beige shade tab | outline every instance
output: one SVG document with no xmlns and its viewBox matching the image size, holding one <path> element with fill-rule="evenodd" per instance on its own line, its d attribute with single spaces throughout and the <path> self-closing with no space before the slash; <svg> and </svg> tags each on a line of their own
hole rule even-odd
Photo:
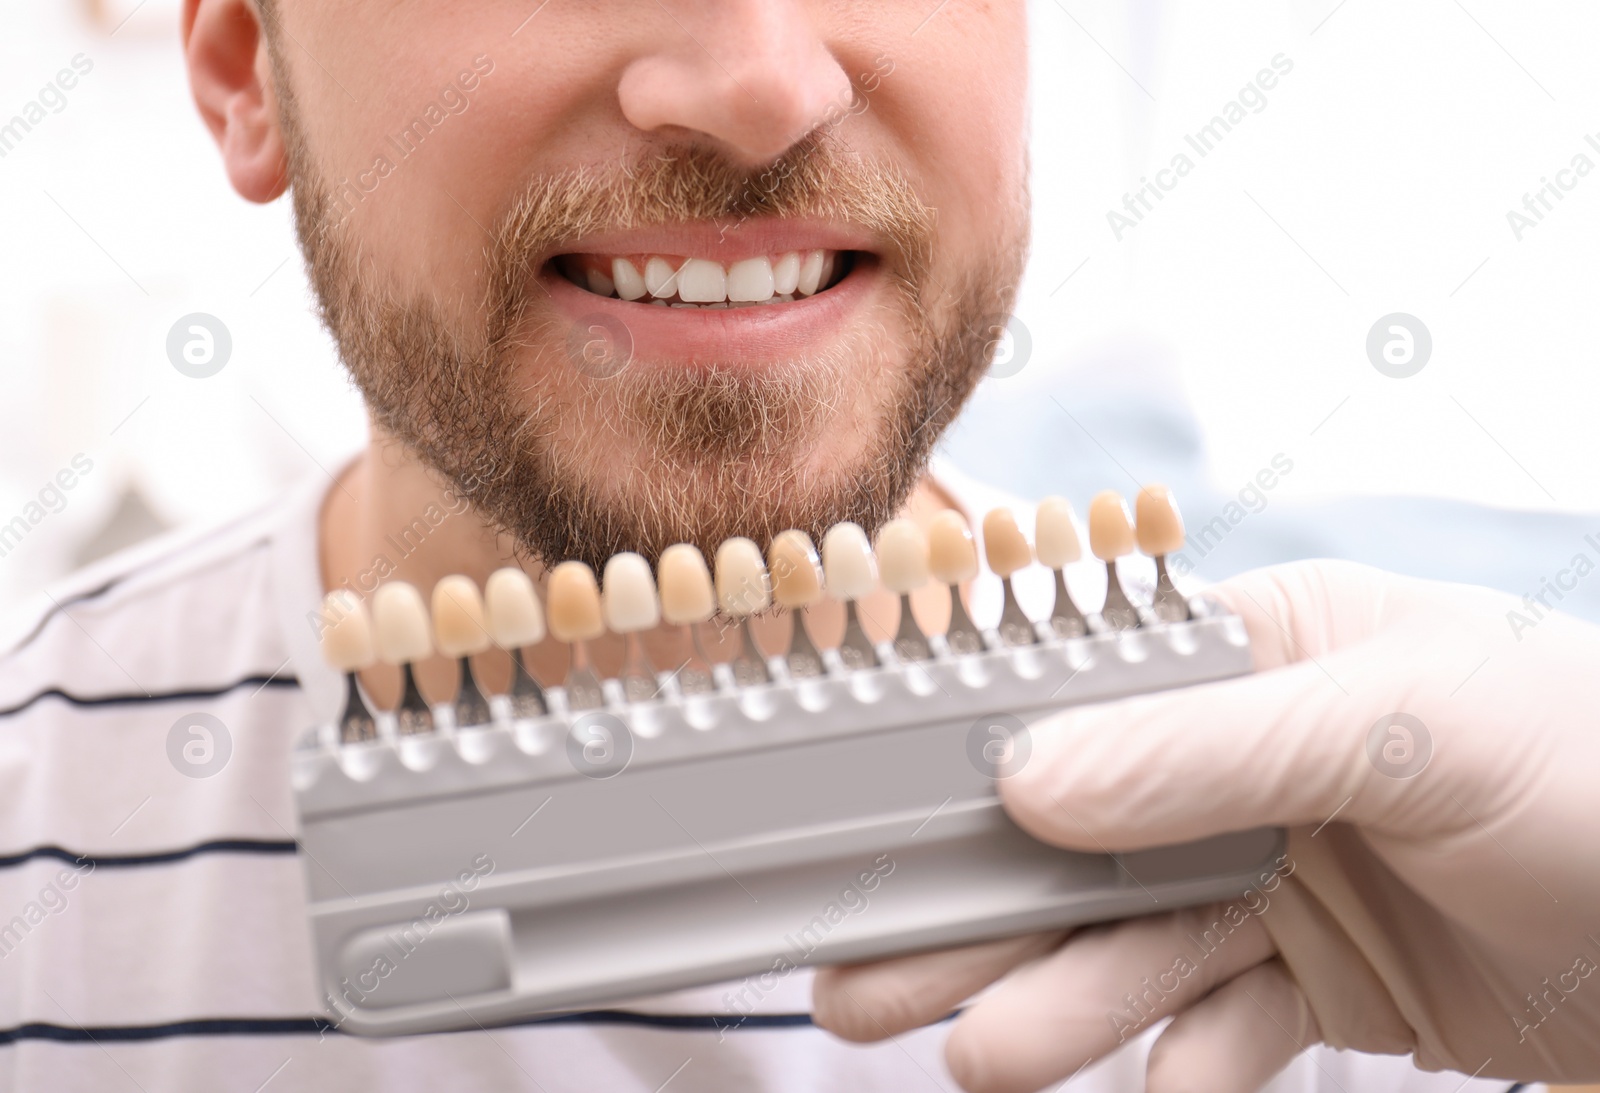
<svg viewBox="0 0 1600 1093">
<path fill-rule="evenodd" d="M 596 639 L 605 633 L 598 584 L 592 569 L 582 561 L 570 560 L 558 564 L 550 573 L 547 586 L 547 618 L 551 635 L 560 641 L 569 643 Z"/>
<path fill-rule="evenodd" d="M 1097 494 L 1090 503 L 1089 526 L 1091 550 L 1097 558 L 1108 562 L 1132 553 L 1134 549 L 1134 531 L 1125 501 L 1117 492 L 1108 490 Z"/>
<path fill-rule="evenodd" d="M 714 614 L 716 607 L 710 571 L 700 550 L 692 544 L 675 544 L 662 552 L 657 568 L 657 580 L 663 617 L 669 624 L 682 625 L 704 621 Z"/>
<path fill-rule="evenodd" d="M 875 546 L 881 581 L 886 588 L 899 595 L 909 594 L 927 584 L 931 578 L 928 537 L 915 522 L 906 517 L 888 522 L 879 530 Z"/>
<path fill-rule="evenodd" d="M 321 646 L 324 657 L 330 665 L 344 672 L 359 671 L 371 665 L 376 659 L 371 619 L 364 602 L 351 589 L 339 588 L 328 593 L 323 602 L 321 617 Z"/>
<path fill-rule="evenodd" d="M 391 581 L 380 585 L 373 595 L 372 603 L 375 643 L 379 657 L 387 663 L 396 664 L 416 662 L 427 658 L 433 651 L 427 608 L 419 591 L 412 585 L 403 581 Z"/>
<path fill-rule="evenodd" d="M 1035 548 L 1039 562 L 1050 569 L 1060 569 L 1081 559 L 1082 551 L 1074 510 L 1069 502 L 1063 498 L 1052 496 L 1041 501 L 1037 509 L 1036 519 Z"/>
<path fill-rule="evenodd" d="M 495 644 L 505 649 L 512 650 L 534 645 L 543 640 L 546 633 L 544 614 L 532 579 L 518 567 L 504 567 L 492 573 L 485 585 L 486 614 L 489 632 Z"/>
<path fill-rule="evenodd" d="M 867 537 L 861 526 L 845 520 L 831 527 L 825 535 L 822 550 L 822 558 L 826 584 L 829 595 L 840 602 L 850 602 L 866 596 L 877 586 L 878 578 L 876 563 Z"/>
<path fill-rule="evenodd" d="M 715 560 L 715 587 L 718 603 L 723 613 L 734 618 L 744 617 L 767 609 L 771 604 L 771 588 L 765 563 L 759 546 L 749 538 L 735 537 L 724 541 L 717 550 Z"/>
<path fill-rule="evenodd" d="M 607 562 L 603 573 L 601 598 L 605 626 L 614 633 L 623 634 L 640 632 L 654 628 L 660 621 L 661 611 L 653 574 L 647 560 L 635 552 L 623 552 L 612 556 Z"/>
<path fill-rule="evenodd" d="M 978 573 L 978 560 L 976 547 L 969 527 L 962 514 L 954 510 L 946 510 L 937 514 L 929 525 L 930 567 L 934 578 L 944 584 L 958 584 L 973 579 Z"/>
<path fill-rule="evenodd" d="M 1143 553 L 1153 556 L 1175 553 L 1182 548 L 1185 538 L 1183 521 L 1175 499 L 1166 485 L 1152 484 L 1142 488 L 1136 496 L 1137 537 L 1139 548 Z"/>
<path fill-rule="evenodd" d="M 1032 551 L 1012 511 L 1001 506 L 987 513 L 983 522 L 983 534 L 986 559 L 992 572 L 1003 578 L 1008 578 L 1018 571 L 1027 567 L 1033 560 Z"/>
<path fill-rule="evenodd" d="M 432 595 L 432 607 L 435 642 L 440 653 L 452 658 L 474 655 L 487 649 L 493 644 L 487 626 L 483 599 L 475 582 L 465 575 L 456 574 L 444 577 L 435 584 Z"/>
<path fill-rule="evenodd" d="M 822 595 L 822 571 L 819 556 L 809 536 L 803 531 L 791 529 L 779 533 L 771 542 L 768 552 L 769 571 L 773 587 L 773 599 L 781 607 L 795 609 L 806 607 L 818 601 Z"/>
</svg>

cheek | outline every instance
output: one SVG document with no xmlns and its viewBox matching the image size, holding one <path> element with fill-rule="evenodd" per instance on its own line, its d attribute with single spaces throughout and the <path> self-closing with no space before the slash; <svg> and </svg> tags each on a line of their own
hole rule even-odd
<svg viewBox="0 0 1600 1093">
<path fill-rule="evenodd" d="M 1021 194 L 1026 183 L 1027 45 L 1025 9 L 1020 0 L 997 0 L 989 5 L 948 5 L 933 16 L 913 38 L 902 39 L 884 50 L 895 64 L 871 98 L 885 134 L 914 176 L 925 201 L 938 208 L 941 246 L 958 249 L 989 244 L 1017 213 L 1013 201 L 996 199 Z"/>
</svg>

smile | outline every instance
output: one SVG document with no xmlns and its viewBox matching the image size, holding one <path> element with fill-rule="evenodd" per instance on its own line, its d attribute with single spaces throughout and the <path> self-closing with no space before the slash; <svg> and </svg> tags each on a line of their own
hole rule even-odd
<svg viewBox="0 0 1600 1093">
<path fill-rule="evenodd" d="M 825 292 L 847 277 L 861 252 L 829 249 L 808 249 L 745 257 L 729 263 L 706 257 L 660 254 L 611 255 L 596 253 L 565 254 L 555 259 L 555 268 L 566 280 L 593 295 L 642 304 L 711 310 L 791 303 Z"/>
</svg>

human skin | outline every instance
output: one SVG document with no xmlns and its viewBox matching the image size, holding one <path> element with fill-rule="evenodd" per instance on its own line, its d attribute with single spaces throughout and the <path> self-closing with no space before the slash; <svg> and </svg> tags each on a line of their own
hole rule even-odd
<svg viewBox="0 0 1600 1093">
<path fill-rule="evenodd" d="M 749 168 L 772 162 L 821 127 L 859 156 L 894 167 L 937 217 L 923 306 L 937 319 L 950 307 L 947 289 L 975 270 L 998 239 L 1015 236 L 1025 184 L 1026 25 L 1021 1 L 932 5 L 921 0 L 676 0 L 508 5 L 487 0 L 375 7 L 352 0 L 277 0 L 265 15 L 254 0 L 185 0 L 182 38 L 195 99 L 235 189 L 251 202 L 275 201 L 289 186 L 288 142 L 276 80 L 290 84 L 302 138 L 322 177 L 334 183 L 369 172 L 391 136 L 481 57 L 493 63 L 469 99 L 350 211 L 344 229 L 361 245 L 362 273 L 396 295 L 425 295 L 463 329 L 482 320 L 485 233 L 533 176 L 588 166 L 602 171 L 643 149 L 696 145 Z M 808 302 L 706 313 L 658 308 L 635 321 L 635 368 L 683 368 L 705 353 L 755 370 L 781 357 L 819 356 L 871 338 L 841 393 L 840 424 L 806 458 L 821 475 L 861 457 L 861 437 L 885 411 L 880 395 L 909 364 L 910 333 L 889 304 L 890 287 L 866 271 Z M 329 493 L 319 534 L 324 585 L 333 588 L 369 566 L 387 534 L 408 524 L 429 504 L 449 505 L 443 485 L 400 440 L 375 423 L 370 447 Z M 661 252 L 730 260 L 761 250 L 872 245 L 852 225 L 755 219 L 746 223 L 669 225 L 584 243 L 605 255 Z M 479 579 L 518 556 L 515 542 L 471 508 L 452 516 L 388 574 L 426 588 L 448 572 Z M 581 473 L 606 481 L 608 454 L 582 441 L 620 428 L 592 410 L 569 417 Z M 552 315 L 570 321 L 598 302 L 548 269 L 541 274 Z M 905 511 L 924 520 L 950 501 L 925 479 L 908 498 Z M 454 670 L 439 662 L 422 668 L 423 687 L 447 695 Z M 881 632 L 892 626 L 895 609 L 888 598 L 864 605 Z M 525 368 L 549 368 L 553 346 L 530 346 Z M 545 670 L 558 674 L 564 651 L 547 648 Z M 278 57 L 270 53 L 265 19 L 276 20 Z M 926 603 L 927 618 L 942 614 L 943 603 Z M 368 680 L 383 698 L 390 681 Z M 867 108 L 841 112 L 856 96 Z"/>
</svg>

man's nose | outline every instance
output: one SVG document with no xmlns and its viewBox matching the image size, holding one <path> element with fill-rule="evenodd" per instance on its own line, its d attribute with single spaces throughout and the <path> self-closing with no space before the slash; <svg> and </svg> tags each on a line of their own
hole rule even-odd
<svg viewBox="0 0 1600 1093">
<path fill-rule="evenodd" d="M 830 51 L 801 0 L 663 0 L 652 23 L 661 25 L 660 43 L 642 52 L 625 68 L 617 91 L 622 110 L 629 123 L 642 131 L 688 131 L 715 139 L 732 158 L 755 166 L 773 160 L 818 126 L 828 116 L 843 116 L 854 94 L 850 79 Z"/>
</svg>

